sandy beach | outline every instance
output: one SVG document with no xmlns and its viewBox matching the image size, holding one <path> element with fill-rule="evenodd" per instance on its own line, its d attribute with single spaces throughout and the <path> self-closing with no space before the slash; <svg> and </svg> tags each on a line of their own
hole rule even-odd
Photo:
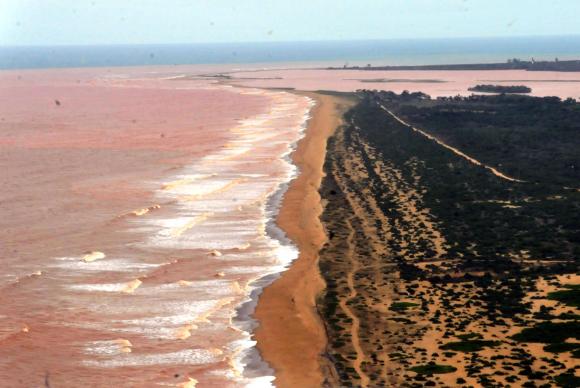
<svg viewBox="0 0 580 388">
<path fill-rule="evenodd" d="M 298 144 L 296 151 L 292 155 L 293 163 L 300 169 L 300 174 L 290 185 L 284 197 L 277 221 L 279 225 L 300 250 L 299 257 L 286 272 L 270 286 L 266 288 L 260 298 L 255 315 L 260 324 L 255 333 L 261 355 L 276 370 L 276 379 L 274 383 L 279 387 L 310 387 L 321 386 L 323 382 L 322 363 L 321 355 L 324 351 L 326 340 L 325 330 L 315 308 L 316 297 L 325 287 L 318 268 L 318 252 L 327 239 L 319 217 L 323 209 L 318 191 L 324 174 L 323 168 L 327 141 L 341 121 L 342 112 L 352 103 L 344 98 L 314 93 L 303 93 L 317 101 L 317 105 L 312 112 L 305 136 Z"/>
</svg>

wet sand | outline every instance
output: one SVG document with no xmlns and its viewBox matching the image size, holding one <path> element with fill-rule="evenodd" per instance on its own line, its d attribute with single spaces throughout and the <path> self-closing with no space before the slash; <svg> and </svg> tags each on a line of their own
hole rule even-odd
<svg viewBox="0 0 580 388">
<path fill-rule="evenodd" d="M 325 287 L 318 268 L 318 252 L 326 240 L 325 232 L 319 218 L 322 211 L 321 199 L 318 190 L 324 175 L 323 166 L 325 157 L 327 140 L 340 124 L 342 113 L 352 103 L 344 98 L 312 93 L 303 93 L 317 101 L 304 138 L 300 141 L 292 157 L 294 163 L 300 170 L 300 175 L 290 185 L 284 197 L 277 221 L 279 225 L 297 246 L 300 252 L 299 257 L 286 272 L 270 286 L 266 288 L 260 298 L 255 315 L 261 325 L 255 333 L 261 355 L 276 371 L 276 387 L 310 387 L 321 386 L 324 378 L 321 368 L 322 358 L 327 339 L 323 325 L 316 311 L 316 297 Z"/>
</svg>

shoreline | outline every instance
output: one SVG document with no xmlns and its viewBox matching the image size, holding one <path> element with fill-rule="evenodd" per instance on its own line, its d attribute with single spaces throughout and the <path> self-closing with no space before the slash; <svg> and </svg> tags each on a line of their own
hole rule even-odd
<svg viewBox="0 0 580 388">
<path fill-rule="evenodd" d="M 290 157 L 299 170 L 299 175 L 290 183 L 281 205 L 276 221 L 278 225 L 299 249 L 299 256 L 284 273 L 269 286 L 265 288 L 259 298 L 254 315 L 259 324 L 254 333 L 260 355 L 276 371 L 274 384 L 278 387 L 313 386 L 322 386 L 324 379 L 321 364 L 321 355 L 325 350 L 327 340 L 324 326 L 316 310 L 316 298 L 325 286 L 318 268 L 318 253 L 326 241 L 326 234 L 320 219 L 323 208 L 318 191 L 322 182 L 327 140 L 341 123 L 342 114 L 350 103 L 346 98 L 307 92 L 294 92 L 310 97 L 316 101 L 304 136 L 298 143 L 296 149 Z"/>
</svg>

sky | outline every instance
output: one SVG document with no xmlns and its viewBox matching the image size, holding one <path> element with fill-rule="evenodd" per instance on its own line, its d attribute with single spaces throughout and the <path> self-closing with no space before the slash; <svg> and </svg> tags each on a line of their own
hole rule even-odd
<svg viewBox="0 0 580 388">
<path fill-rule="evenodd" d="M 289 41 L 473 37 L 560 35 L 580 35 L 580 0 L 285 0 L 13 0 L 0 0 L 0 45 L 67 45 L 189 43 Z"/>
</svg>

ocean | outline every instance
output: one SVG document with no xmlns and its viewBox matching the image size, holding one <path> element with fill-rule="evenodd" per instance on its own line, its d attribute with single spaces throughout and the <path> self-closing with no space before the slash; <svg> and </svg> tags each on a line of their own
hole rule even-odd
<svg viewBox="0 0 580 388">
<path fill-rule="evenodd" d="M 180 78 L 159 68 L 91 68 L 0 72 L 0 204 L 0 261 L 0 386 L 25 386 L 196 386 L 271 386 L 273 371 L 258 355 L 252 333 L 256 324 L 252 316 L 258 293 L 298 255 L 297 249 L 274 224 L 283 192 L 298 172 L 288 157 L 303 134 L 314 100 L 288 92 L 232 87 L 207 79 Z"/>
<path fill-rule="evenodd" d="M 545 60 L 562 59 L 572 59 L 580 57 L 580 36 L 546 36 L 540 37 L 482 38 L 442 39 L 367 40 L 361 41 L 277 42 L 247 43 L 130 45 L 14 47 L 0 47 L 0 69 L 139 66 L 203 64 L 244 64 L 253 63 L 313 66 L 314 62 L 317 66 L 324 65 L 407 65 L 503 62 L 510 58 Z"/>
</svg>

